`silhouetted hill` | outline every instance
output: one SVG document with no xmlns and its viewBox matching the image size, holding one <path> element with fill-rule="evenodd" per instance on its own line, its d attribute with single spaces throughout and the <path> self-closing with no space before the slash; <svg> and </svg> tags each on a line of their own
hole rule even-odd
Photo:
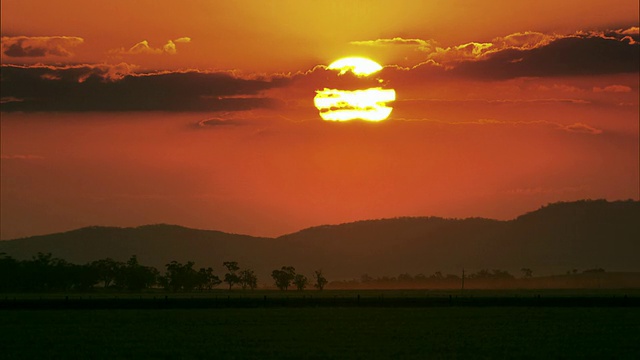
<svg viewBox="0 0 640 360">
<path fill-rule="evenodd" d="M 291 265 L 308 276 L 315 269 L 322 268 L 330 279 L 356 278 L 365 273 L 374 276 L 423 273 L 428 275 L 436 271 L 459 273 L 463 267 L 470 271 L 486 268 L 508 270 L 517 276 L 521 267 L 533 268 L 535 274 L 560 274 L 572 269 L 601 268 L 618 271 L 640 271 L 640 201 L 625 201 L 586 200 L 576 202 L 554 203 L 509 221 L 502 221 L 478 218 L 454 219 L 427 217 L 384 219 L 314 227 L 276 238 L 262 238 L 205 230 L 197 230 L 171 225 L 152 225 L 133 228 L 91 227 L 61 233 L 0 242 L 0 250 L 20 259 L 28 258 L 38 252 L 51 252 L 54 256 L 78 263 L 108 257 L 123 260 L 136 253 L 141 263 L 158 267 L 162 271 L 163 265 L 172 260 L 196 262 L 196 266 L 212 266 L 222 274 L 222 261 L 237 260 L 241 266 L 255 269 L 262 282 L 270 282 L 270 271 L 283 265 Z"/>
<path fill-rule="evenodd" d="M 219 268 L 223 260 L 232 259 L 244 262 L 258 258 L 261 253 L 253 249 L 269 248 L 265 244 L 273 239 L 231 234 L 217 231 L 192 229 L 174 225 L 158 224 L 129 228 L 91 226 L 66 232 L 0 242 L 0 251 L 19 259 L 29 258 L 38 252 L 51 253 L 56 257 L 80 264 L 107 257 L 125 262 L 134 253 L 142 264 L 154 266 L 163 271 L 165 264 L 173 260 L 182 262 L 194 261 L 199 265 L 215 265 Z"/>
</svg>

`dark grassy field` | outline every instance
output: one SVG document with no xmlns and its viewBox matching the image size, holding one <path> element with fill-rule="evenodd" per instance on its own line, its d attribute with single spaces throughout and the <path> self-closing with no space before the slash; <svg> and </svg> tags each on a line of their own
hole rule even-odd
<svg viewBox="0 0 640 360">
<path fill-rule="evenodd" d="M 256 358 L 349 358 L 372 359 L 441 358 L 636 358 L 640 353 L 640 311 L 636 308 L 482 307 L 378 308 L 338 308 L 301 308 L 126 310 L 85 310 L 67 311 L 45 310 L 20 310 L 0 312 L 0 346 L 3 359 L 42 358 L 168 358 Z"/>
<path fill-rule="evenodd" d="M 0 359 L 41 358 L 243 358 L 351 358 L 372 359 L 431 358 L 636 358 L 640 356 L 640 290 L 476 290 L 463 292 L 413 290 L 323 291 L 216 291 L 208 293 L 168 294 L 161 292 L 130 293 L 96 292 L 84 294 L 4 294 L 0 299 Z M 20 302 L 37 305 L 33 308 L 10 306 Z"/>
<path fill-rule="evenodd" d="M 235 290 L 231 291 L 219 290 L 191 293 L 168 293 L 158 290 L 152 290 L 141 293 L 127 293 L 108 291 L 95 291 L 90 293 L 42 294 L 33 293 L 21 294 L 5 294 L 0 297 L 0 310 L 86 310 L 131 309 L 151 310 L 156 309 L 208 309 L 231 308 L 274 308 L 329 307 L 401 307 L 410 308 L 455 306 L 460 307 L 640 307 L 640 289 L 613 290 L 609 289 L 533 290 L 471 290 L 459 291 L 431 290 L 345 290 L 311 291 Z"/>
</svg>

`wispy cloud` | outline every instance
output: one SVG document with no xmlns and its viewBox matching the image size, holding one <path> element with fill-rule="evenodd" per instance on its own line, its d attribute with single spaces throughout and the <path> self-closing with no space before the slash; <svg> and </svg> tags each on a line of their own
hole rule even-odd
<svg viewBox="0 0 640 360">
<path fill-rule="evenodd" d="M 601 134 L 603 131 L 586 124 L 582 123 L 573 123 L 575 124 L 565 125 L 561 125 L 560 128 L 566 131 L 570 132 L 583 133 L 587 134 L 596 135 Z"/>
<path fill-rule="evenodd" d="M 108 52 L 112 54 L 129 55 L 137 55 L 141 54 L 148 55 L 157 55 L 166 54 L 173 55 L 177 53 L 177 48 L 176 43 L 187 43 L 191 42 L 191 37 L 183 37 L 173 40 L 168 40 L 166 44 L 161 47 L 152 47 L 147 40 L 140 41 L 128 49 L 122 48 L 112 50 Z"/>
<path fill-rule="evenodd" d="M 632 91 L 631 87 L 623 85 L 611 85 L 605 87 L 599 88 L 601 87 L 594 87 L 592 91 L 598 93 L 602 92 L 623 93 L 630 92 Z"/>
<path fill-rule="evenodd" d="M 579 186 L 559 187 L 545 187 L 539 186 L 535 187 L 517 188 L 509 189 L 503 192 L 508 194 L 517 195 L 530 195 L 553 194 L 557 194 L 576 193 L 588 190 L 588 186 L 584 185 L 577 185 Z"/>
<path fill-rule="evenodd" d="M 23 99 L 18 98 L 10 96 L 9 96 L 7 97 L 0 97 L 0 104 L 15 102 L 20 102 L 25 100 Z"/>
<path fill-rule="evenodd" d="M 44 157 L 39 155 L 27 154 L 0 154 L 0 159 L 7 160 L 40 160 L 44 159 Z"/>
<path fill-rule="evenodd" d="M 400 37 L 395 37 L 393 38 L 382 38 L 374 40 L 353 41 L 349 43 L 354 45 L 369 46 L 392 46 L 396 45 L 407 46 L 411 46 L 416 48 L 416 50 L 428 52 L 434 50 L 437 44 L 434 40 L 427 40 L 411 38 L 408 39 Z"/>
<path fill-rule="evenodd" d="M 65 57 L 71 57 L 73 54 L 69 49 L 84 43 L 84 39 L 80 37 L 66 36 L 41 36 L 37 37 L 19 36 L 9 37 L 4 35 L 1 39 L 2 54 L 9 57 L 44 57 L 48 56 Z"/>
<path fill-rule="evenodd" d="M 545 120 L 523 121 L 512 121 L 492 119 L 480 119 L 468 121 L 448 121 L 424 118 L 397 118 L 393 121 L 404 121 L 413 122 L 411 121 L 428 122 L 456 126 L 467 126 L 471 125 L 478 126 L 543 126 L 552 127 L 556 129 L 569 132 L 596 135 L 602 134 L 603 131 L 592 126 L 584 123 L 563 124 L 558 122 Z"/>
<path fill-rule="evenodd" d="M 244 125 L 246 124 L 242 121 L 237 119 L 211 118 L 210 118 L 208 119 L 202 120 L 198 122 L 198 126 L 203 128 L 208 127 L 226 127 Z"/>
</svg>

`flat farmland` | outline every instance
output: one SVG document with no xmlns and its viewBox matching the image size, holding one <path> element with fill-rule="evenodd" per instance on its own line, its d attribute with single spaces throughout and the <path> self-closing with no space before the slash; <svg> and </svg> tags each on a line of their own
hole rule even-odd
<svg viewBox="0 0 640 360">
<path fill-rule="evenodd" d="M 636 306 L 455 306 L 313 306 L 295 307 L 281 306 L 240 308 L 236 307 L 212 308 L 119 309 L 7 310 L 0 311 L 0 345 L 3 359 L 44 358 L 256 358 L 300 359 L 353 358 L 370 359 L 419 358 L 637 358 L 640 353 L 640 308 Z M 351 299 L 361 293 L 362 300 L 383 296 L 387 301 L 418 296 L 416 292 L 397 292 L 323 292 L 319 297 L 329 299 L 342 297 Z M 250 293 L 244 297 L 256 300 L 279 297 L 284 299 L 313 294 L 266 292 Z M 476 293 L 474 297 L 492 299 L 501 294 L 507 298 L 534 295 L 527 293 Z M 581 293 L 579 298 L 622 296 L 618 293 Z M 233 301 L 233 295 L 240 299 L 241 292 L 220 292 L 217 297 Z M 543 293 L 544 297 L 573 297 L 569 294 Z M 127 295 L 132 299 L 159 294 Z M 447 299 L 448 293 L 437 293 L 440 298 Z M 190 300 L 190 295 L 181 294 L 181 299 Z M 113 295 L 97 294 L 106 299 Z"/>
<path fill-rule="evenodd" d="M 467 290 L 463 291 L 437 290 L 329 290 L 323 291 L 221 290 L 187 293 L 167 293 L 156 289 L 139 293 L 104 291 L 96 291 L 88 293 L 29 293 L 0 295 L 0 310 L 48 310 L 153 309 L 203 309 L 226 308 L 267 308 L 334 307 L 442 307 L 446 306 L 465 307 L 507 306 L 518 307 L 640 307 L 640 289 L 572 289 L 566 290 L 550 289 L 532 290 L 528 289 L 512 290 Z"/>
</svg>

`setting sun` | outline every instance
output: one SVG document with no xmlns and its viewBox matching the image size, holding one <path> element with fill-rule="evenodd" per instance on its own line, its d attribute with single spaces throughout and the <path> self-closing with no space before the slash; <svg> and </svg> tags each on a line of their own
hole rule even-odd
<svg viewBox="0 0 640 360">
<path fill-rule="evenodd" d="M 391 89 L 384 89 L 379 87 L 356 90 L 344 90 L 325 88 L 322 90 L 317 90 L 314 100 L 314 104 L 319 111 L 322 119 L 329 121 L 347 121 L 357 119 L 377 122 L 387 119 L 393 109 L 385 104 L 388 102 L 394 101 L 396 97 L 395 90 Z M 339 75 L 342 75 L 349 71 L 359 77 L 365 77 L 381 70 L 382 66 L 372 60 L 358 57 L 350 57 L 337 60 L 328 66 L 327 69 L 332 70 L 339 70 Z"/>
<path fill-rule="evenodd" d="M 358 57 L 348 57 L 346 58 L 342 58 L 332 63 L 326 68 L 332 70 L 339 70 L 341 75 L 345 74 L 346 72 L 350 71 L 357 76 L 367 76 L 371 74 L 381 70 L 382 66 L 372 60 L 366 58 Z"/>
</svg>

